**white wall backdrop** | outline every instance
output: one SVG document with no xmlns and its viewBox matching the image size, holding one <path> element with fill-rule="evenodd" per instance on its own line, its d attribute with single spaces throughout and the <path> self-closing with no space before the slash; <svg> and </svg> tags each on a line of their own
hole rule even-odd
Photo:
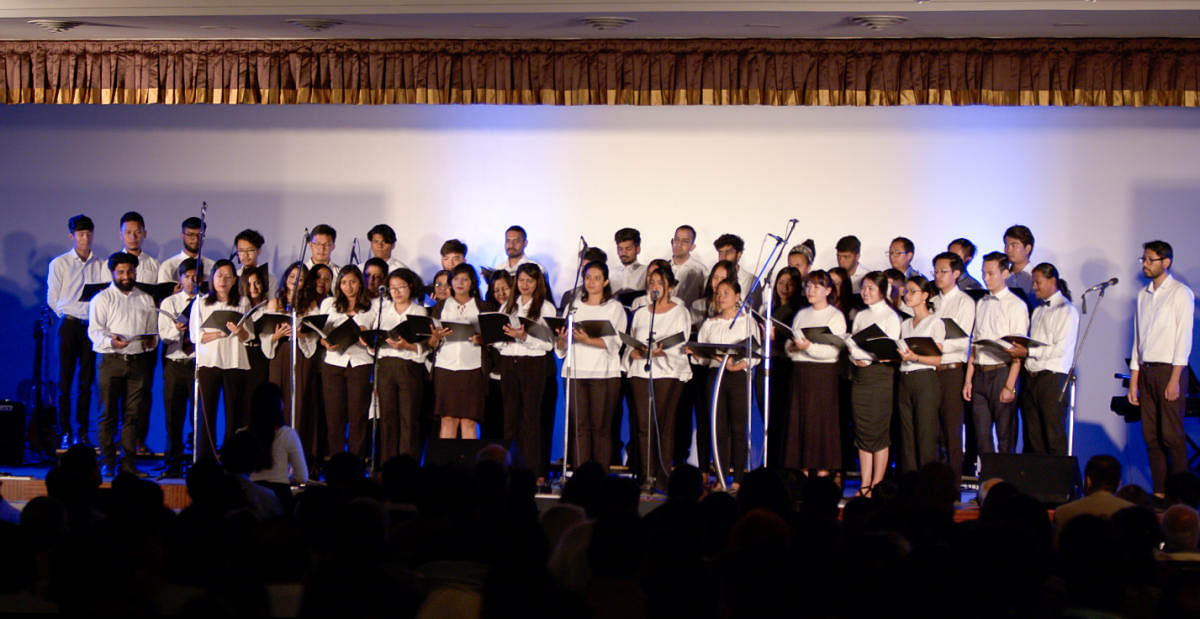
<svg viewBox="0 0 1200 619">
<path fill-rule="evenodd" d="M 833 265 L 835 239 L 851 232 L 863 239 L 865 265 L 882 268 L 889 239 L 902 234 L 916 241 L 918 267 L 928 272 L 930 259 L 955 236 L 971 237 L 983 253 L 1001 247 L 1001 232 L 1012 223 L 1029 224 L 1038 239 L 1032 260 L 1054 262 L 1075 291 L 1116 274 L 1122 280 L 1101 305 L 1081 363 L 1076 452 L 1084 459 L 1098 452 L 1116 453 L 1131 469 L 1126 481 L 1149 484 L 1140 429 L 1109 412 L 1108 399 L 1124 392 L 1113 377 L 1127 355 L 1141 241 L 1162 237 L 1176 246 L 1176 276 L 1200 283 L 1200 260 L 1194 240 L 1200 232 L 1200 112 L 1180 109 L 851 108 L 654 108 L 238 106 L 12 106 L 0 108 L 0 209 L 6 222 L 0 240 L 0 319 L 11 331 L 12 359 L 0 376 L 0 397 L 16 397 L 17 383 L 30 372 L 32 342 L 27 333 L 43 294 L 46 262 L 66 249 L 65 220 L 81 211 L 98 221 L 98 253 L 119 249 L 117 219 L 124 210 L 139 209 L 148 219 L 151 253 L 163 258 L 179 251 L 178 223 L 209 202 L 209 256 L 228 256 L 234 234 L 249 226 L 267 236 L 266 258 L 275 266 L 294 260 L 305 228 L 325 221 L 339 231 L 335 262 L 347 261 L 352 238 L 379 222 L 390 223 L 401 236 L 397 254 L 427 277 L 436 270 L 438 246 L 449 237 L 461 237 L 470 247 L 468 261 L 490 265 L 502 254 L 504 228 L 516 222 L 528 228 L 531 254 L 549 268 L 557 292 L 569 288 L 579 235 L 613 253 L 612 233 L 621 226 L 634 226 L 643 232 L 643 261 L 666 254 L 674 226 L 688 222 L 697 228 L 700 257 L 711 264 L 713 237 L 726 231 L 740 234 L 748 243 L 744 260 L 752 266 L 765 232 L 779 232 L 790 216 L 801 220 L 794 243 L 811 236 L 818 246 L 817 266 Z"/>
</svg>

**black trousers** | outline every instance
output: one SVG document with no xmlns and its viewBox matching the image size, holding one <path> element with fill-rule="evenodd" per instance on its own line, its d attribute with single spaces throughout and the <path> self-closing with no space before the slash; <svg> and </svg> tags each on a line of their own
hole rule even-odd
<svg viewBox="0 0 1200 619">
<path fill-rule="evenodd" d="M 200 427 L 193 430 L 198 434 L 196 459 L 217 458 L 216 436 L 218 406 L 223 400 L 225 413 L 225 439 L 230 438 L 239 426 L 238 424 L 247 417 L 246 411 L 247 407 L 244 398 L 247 370 L 209 367 L 200 367 L 196 369 L 200 390 L 200 401 L 201 418 Z"/>
<path fill-rule="evenodd" d="M 723 475 L 732 468 L 735 482 L 740 483 L 745 473 L 747 454 L 746 436 L 748 419 L 747 402 L 748 394 L 745 371 L 734 372 L 726 370 L 723 376 L 716 406 L 716 434 L 719 457 Z M 708 380 L 710 392 L 716 381 L 718 369 L 714 368 Z"/>
<path fill-rule="evenodd" d="M 706 382 L 705 366 L 691 365 L 692 379 L 683 384 L 677 410 L 675 430 L 673 461 L 679 463 L 686 462 L 690 454 L 693 430 L 696 429 L 697 461 L 701 470 L 707 470 L 707 462 L 710 457 L 708 452 L 701 447 L 701 436 L 707 437 L 707 423 L 699 423 L 700 419 L 707 420 L 707 409 L 704 404 L 707 399 L 703 393 Z M 702 428 L 706 434 L 701 434 Z"/>
<path fill-rule="evenodd" d="M 424 364 L 394 357 L 380 357 L 376 371 L 376 380 L 379 403 L 380 445 L 381 462 L 402 454 L 410 454 L 419 459 L 420 449 L 417 433 L 421 402 L 427 374 Z"/>
<path fill-rule="evenodd" d="M 945 461 L 954 471 L 956 478 L 961 478 L 964 458 L 963 445 L 964 401 L 962 397 L 962 389 L 965 378 L 965 367 L 943 369 L 936 372 L 941 392 L 941 400 L 939 408 L 939 433 L 938 442 L 944 454 Z"/>
<path fill-rule="evenodd" d="M 545 476 L 548 469 L 548 459 L 543 452 L 542 411 L 546 377 L 546 359 L 545 355 L 531 356 L 502 356 L 500 357 L 501 371 L 501 388 L 504 411 L 504 439 L 512 441 L 520 456 L 521 463 L 539 476 Z"/>
<path fill-rule="evenodd" d="M 270 369 L 270 360 L 266 358 L 257 340 L 253 340 L 255 345 L 245 345 L 250 368 L 247 375 L 245 390 L 245 400 L 248 404 L 253 401 L 253 397 L 259 386 L 268 381 Z"/>
<path fill-rule="evenodd" d="M 1014 453 L 1017 434 L 1017 402 L 1001 402 L 1000 397 L 1005 385 L 1009 369 L 1006 366 L 982 371 L 977 367 L 973 378 L 971 408 L 975 427 L 977 448 L 980 455 L 994 453 L 1009 454 Z M 993 423 L 996 431 L 996 443 L 992 439 Z"/>
<path fill-rule="evenodd" d="M 305 454 L 311 459 L 319 453 L 319 439 L 323 425 L 323 421 L 318 404 L 319 389 L 317 385 L 316 354 L 311 359 L 298 350 L 296 365 L 296 411 L 293 418 L 291 399 L 292 378 L 291 365 L 291 343 L 286 337 L 278 342 L 275 355 L 269 362 L 268 380 L 278 386 L 282 392 L 284 416 L 285 422 L 294 427 L 300 438 Z"/>
<path fill-rule="evenodd" d="M 941 388 L 934 369 L 901 373 L 898 402 L 902 451 L 900 466 L 902 472 L 916 471 L 926 464 L 935 461 L 939 422 L 939 409 L 941 402 Z"/>
<path fill-rule="evenodd" d="M 1172 365 L 1164 363 L 1141 363 L 1138 384 L 1142 431 L 1145 442 L 1154 485 L 1154 492 L 1161 493 L 1165 491 L 1165 481 L 1168 471 L 1172 473 L 1188 470 L 1187 449 L 1183 425 L 1183 416 L 1186 399 L 1186 369 L 1181 371 L 1179 397 L 1174 401 L 1167 401 L 1164 395 L 1172 373 Z"/>
<path fill-rule="evenodd" d="M 360 457 L 368 456 L 368 415 L 371 399 L 371 363 L 355 367 L 340 367 L 326 363 L 320 368 L 325 400 L 326 426 L 330 456 L 347 450 Z M 347 445 L 347 429 L 348 433 L 348 450 Z"/>
<path fill-rule="evenodd" d="M 635 472 L 637 476 L 645 478 L 649 469 L 649 475 L 657 480 L 658 485 L 664 488 L 672 467 L 671 457 L 674 452 L 674 428 L 676 407 L 683 389 L 683 382 L 673 378 L 657 378 L 653 380 L 655 414 L 652 420 L 649 409 L 650 397 L 649 393 L 651 382 L 648 378 L 630 378 L 630 385 L 632 394 L 631 411 L 634 415 L 641 439 L 637 446 L 643 467 Z M 646 449 L 649 442 L 649 453 Z"/>
<path fill-rule="evenodd" d="M 1023 453 L 1058 455 L 1067 455 L 1066 417 L 1070 400 L 1066 397 L 1059 401 L 1061 390 L 1066 381 L 1067 375 L 1046 370 L 1032 373 L 1026 373 L 1022 383 L 1021 398 L 1021 412 L 1024 435 Z"/>
<path fill-rule="evenodd" d="M 611 455 L 611 418 L 620 400 L 621 379 L 614 377 L 595 379 L 573 379 L 567 392 L 567 404 L 573 412 L 571 416 L 576 429 L 576 466 L 593 459 L 606 469 L 612 464 Z"/>
<path fill-rule="evenodd" d="M 138 417 L 136 426 L 137 442 L 138 445 L 145 445 L 150 423 L 150 415 L 152 407 L 152 399 L 151 395 L 153 391 L 155 372 L 158 358 L 158 354 L 153 354 L 148 357 L 146 372 L 146 383 L 145 385 L 147 397 L 143 398 L 141 408 L 138 412 Z"/>
<path fill-rule="evenodd" d="M 183 463 L 184 446 L 183 439 L 183 429 L 191 409 L 190 405 L 193 394 L 195 367 L 195 359 L 173 360 L 168 358 L 164 360 L 163 371 L 163 395 L 167 445 L 165 455 L 165 464 L 169 467 L 181 467 Z"/>
<path fill-rule="evenodd" d="M 103 463 L 110 466 L 116 464 L 116 451 L 114 439 L 119 417 L 121 428 L 121 470 L 136 471 L 135 456 L 137 441 L 137 422 L 144 403 L 148 398 L 147 375 L 153 367 L 154 351 L 134 355 L 106 354 L 102 355 L 99 377 L 99 383 L 102 405 L 98 426 L 98 435 Z"/>
<path fill-rule="evenodd" d="M 86 438 L 88 432 L 92 387 L 96 377 L 96 356 L 92 349 L 92 344 L 87 335 L 88 322 L 71 317 L 63 317 L 58 330 L 59 346 L 59 396 L 58 400 L 59 422 L 59 430 L 62 434 L 71 432 L 71 391 L 78 365 L 78 387 L 75 407 L 77 428 L 75 434 L 81 439 Z"/>
</svg>

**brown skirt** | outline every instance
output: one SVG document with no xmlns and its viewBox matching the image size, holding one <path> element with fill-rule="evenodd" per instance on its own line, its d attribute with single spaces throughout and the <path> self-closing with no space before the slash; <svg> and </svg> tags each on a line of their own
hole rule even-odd
<svg viewBox="0 0 1200 619">
<path fill-rule="evenodd" d="M 434 415 L 440 417 L 449 417 L 482 421 L 484 414 L 484 397 L 486 386 L 483 373 L 478 369 L 458 371 L 434 368 L 433 374 L 434 408 Z"/>
<path fill-rule="evenodd" d="M 785 464 L 790 468 L 798 468 L 824 470 L 834 470 L 842 468 L 842 454 L 839 421 L 838 368 L 836 363 L 794 362 L 792 366 L 792 393 L 790 422 L 788 426 Z"/>
</svg>

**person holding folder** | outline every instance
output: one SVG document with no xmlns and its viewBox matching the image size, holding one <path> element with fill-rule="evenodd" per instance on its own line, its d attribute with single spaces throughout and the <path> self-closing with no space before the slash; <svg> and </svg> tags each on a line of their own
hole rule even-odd
<svg viewBox="0 0 1200 619">
<path fill-rule="evenodd" d="M 258 387 L 269 379 L 269 361 L 262 350 L 262 340 L 264 335 L 269 338 L 270 334 L 262 334 L 258 333 L 255 324 L 268 311 L 269 297 L 269 287 L 268 278 L 265 268 L 253 267 L 245 267 L 239 277 L 239 286 L 242 296 L 248 300 L 252 311 L 247 321 L 247 327 L 251 332 L 252 338 L 244 343 L 250 367 L 245 388 L 245 401 L 249 403 Z"/>
<path fill-rule="evenodd" d="M 449 278 L 451 294 L 434 305 L 431 314 L 442 322 L 441 328 L 434 330 L 429 344 L 437 350 L 433 369 L 434 415 L 441 419 L 439 437 L 447 439 L 460 438 L 473 439 L 478 437 L 477 424 L 483 420 L 483 409 L 486 375 L 482 357 L 481 338 L 478 332 L 480 314 L 493 308 L 481 300 L 475 268 L 467 262 L 452 268 Z"/>
<path fill-rule="evenodd" d="M 975 319 L 975 303 L 960 284 L 965 266 L 961 257 L 952 251 L 946 251 L 937 255 L 933 260 L 934 281 L 940 293 L 934 298 L 935 314 L 946 326 L 947 334 L 942 346 L 942 358 L 936 370 L 941 396 L 939 409 L 940 427 L 939 443 L 944 451 L 947 463 L 955 473 L 956 479 L 961 477 L 963 466 L 963 428 L 965 403 L 962 395 L 971 330 Z"/>
<path fill-rule="evenodd" d="M 1073 363 L 1080 319 L 1078 310 L 1073 306 L 1069 289 L 1065 280 L 1061 278 L 1055 266 L 1049 263 L 1041 263 L 1032 269 L 1032 288 L 1039 302 L 1032 314 L 1029 338 L 1043 344 L 1027 347 L 1015 342 L 1010 353 L 1016 359 L 1024 359 L 1026 373 L 1022 385 L 1021 406 L 1024 434 L 1024 453 L 1068 455 L 1066 424 L 1069 401 L 1064 395 L 1064 387 Z"/>
<path fill-rule="evenodd" d="M 842 456 L 839 415 L 838 363 L 846 328 L 845 317 L 835 304 L 836 292 L 832 279 L 825 270 L 813 270 L 804 279 L 804 292 L 808 305 L 797 313 L 792 322 L 793 338 L 787 342 L 786 348 L 792 363 L 790 418 L 786 430 L 784 461 L 785 467 L 806 470 L 810 475 L 827 476 L 842 467 Z M 807 334 L 823 336 L 820 341 L 813 341 Z"/>
<path fill-rule="evenodd" d="M 624 365 L 631 384 L 632 408 L 637 424 L 642 468 L 638 476 L 649 475 L 664 489 L 672 467 L 674 448 L 676 410 L 685 383 L 691 379 L 691 369 L 683 344 L 691 335 L 690 313 L 681 300 L 672 295 L 676 282 L 671 266 L 662 264 L 647 276 L 648 297 L 651 303 L 635 311 L 629 330 Z M 651 383 L 653 382 L 654 416 L 649 408 Z M 653 314 L 653 346 L 647 348 Z"/>
<path fill-rule="evenodd" d="M 216 458 L 216 432 L 219 397 L 223 397 L 225 413 L 225 440 L 231 437 L 236 429 L 248 426 L 247 406 L 244 388 L 250 368 L 244 342 L 252 337 L 245 325 L 245 315 L 251 308 L 249 301 L 242 297 L 237 285 L 238 278 L 233 263 L 225 258 L 214 262 L 209 278 L 209 292 L 203 299 L 193 303 L 189 327 L 190 340 L 196 344 L 196 362 L 202 418 L 198 428 L 194 429 L 198 436 L 197 458 Z"/>
<path fill-rule="evenodd" d="M 328 451 L 330 456 L 347 451 L 361 458 L 369 456 L 368 427 L 368 415 L 371 399 L 371 378 L 373 357 L 359 335 L 359 331 L 372 329 L 379 318 L 378 300 L 372 301 L 367 294 L 361 271 L 354 265 L 347 265 L 339 270 L 334 288 L 334 296 L 322 301 L 318 312 L 328 316 L 324 325 L 321 343 L 325 350 L 324 363 L 320 370 L 324 400 Z"/>
<path fill-rule="evenodd" d="M 933 314 L 933 300 L 937 287 L 922 275 L 913 275 L 906 280 L 903 297 L 905 305 L 912 311 L 912 315 L 901 323 L 899 352 L 901 357 L 898 401 L 901 441 L 900 472 L 916 471 L 926 464 L 935 461 L 939 422 L 938 414 L 942 392 L 935 372 L 942 359 L 941 349 L 945 338 L 945 323 Z"/>
<path fill-rule="evenodd" d="M 869 328 L 883 337 L 895 340 L 900 334 L 900 316 L 886 300 L 887 278 L 882 271 L 870 271 L 863 276 L 860 290 L 865 307 L 859 310 L 853 319 L 851 331 L 855 336 L 847 340 L 850 358 L 854 366 L 851 393 L 855 441 L 859 454 L 859 463 L 862 481 L 858 494 L 870 497 L 874 485 L 882 481 L 888 468 L 895 374 L 894 359 L 884 359 L 862 347 L 867 343 L 863 337 Z"/>
<path fill-rule="evenodd" d="M 494 344 L 500 355 L 501 392 L 503 401 L 503 436 L 516 447 L 524 465 L 535 473 L 541 486 L 548 471 L 548 454 L 542 453 L 542 431 L 541 414 L 547 374 L 547 353 L 554 348 L 554 336 L 544 318 L 555 315 L 555 308 L 547 299 L 545 279 L 539 266 L 531 261 L 517 266 L 515 280 L 517 294 L 509 296 L 501 311 L 508 316 L 510 322 L 502 326 L 503 335 L 512 340 Z"/>
<path fill-rule="evenodd" d="M 387 280 L 388 298 L 384 300 L 379 329 L 388 334 L 379 345 L 376 379 L 380 420 L 380 453 L 382 462 L 401 454 L 419 456 L 420 447 L 418 439 L 419 417 L 427 373 L 425 362 L 430 349 L 429 340 L 432 335 L 432 324 L 427 318 L 428 311 L 418 300 L 425 285 L 416 273 L 407 268 L 398 268 L 389 274 Z"/>
<path fill-rule="evenodd" d="M 971 402 L 979 454 L 1013 453 L 1016 443 L 1017 422 L 1016 411 L 1017 381 L 1022 361 L 1010 355 L 1007 351 L 979 344 L 980 340 L 999 341 L 1006 336 L 1027 334 L 1029 323 L 1029 316 L 1025 300 L 1012 292 L 1007 283 L 1010 276 L 1008 256 L 1000 252 L 991 252 L 984 256 L 983 269 L 984 280 L 989 292 L 976 303 L 976 317 L 973 335 L 973 345 L 965 377 L 963 396 L 966 401 Z M 992 441 L 993 423 L 995 427 L 997 442 Z"/>
<path fill-rule="evenodd" d="M 290 314 L 294 303 L 299 321 L 318 312 L 320 302 L 311 273 L 301 262 L 294 262 L 285 269 L 275 296 L 268 302 L 267 312 L 284 315 L 274 328 L 260 335 L 263 355 L 269 360 L 268 379 L 284 393 L 284 417 L 290 423 L 294 423 L 308 462 L 313 463 L 319 452 L 318 425 L 322 422 L 317 404 L 307 398 L 314 387 L 318 373 L 314 363 L 319 360 L 317 334 L 303 326 L 296 344 L 298 354 L 295 363 L 296 393 L 296 411 L 293 419 L 291 398 L 292 364 L 292 340 L 293 334 Z"/>
<path fill-rule="evenodd" d="M 727 345 L 732 354 L 725 358 L 724 351 L 719 348 L 707 363 L 711 369 L 708 385 L 710 395 L 716 382 L 717 370 L 725 359 L 725 369 L 716 406 L 716 431 L 719 456 L 723 470 L 717 472 L 724 476 L 731 468 L 733 472 L 732 489 L 737 490 L 744 476 L 747 457 L 746 435 L 748 422 L 746 372 L 756 361 L 745 357 L 745 341 L 749 332 L 756 346 L 761 339 L 758 327 L 750 323 L 747 314 L 737 315 L 741 302 L 741 285 L 732 277 L 719 282 L 714 295 L 714 308 L 717 314 L 704 322 L 697 335 L 697 343 Z M 697 349 L 689 347 L 688 354 L 695 354 Z"/>
<path fill-rule="evenodd" d="M 611 445 L 610 428 L 613 411 L 620 396 L 620 381 L 621 367 L 619 355 L 621 343 L 618 333 L 626 330 L 627 318 L 623 305 L 613 297 L 607 264 L 595 261 L 585 265 L 583 275 L 583 291 L 566 309 L 575 311 L 572 356 L 572 363 L 563 363 L 562 378 L 571 377 L 570 389 L 566 395 L 575 425 L 576 447 L 576 466 L 594 460 L 607 469 L 611 463 Z M 565 326 L 558 329 L 555 352 L 559 358 L 567 358 L 567 342 Z"/>
</svg>

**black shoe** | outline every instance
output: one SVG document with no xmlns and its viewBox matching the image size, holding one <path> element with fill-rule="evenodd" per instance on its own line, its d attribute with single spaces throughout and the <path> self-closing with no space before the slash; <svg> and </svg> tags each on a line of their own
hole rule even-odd
<svg viewBox="0 0 1200 619">
<path fill-rule="evenodd" d="M 111 478 L 116 476 L 117 472 L 114 466 L 110 464 L 106 464 L 101 466 L 101 473 L 102 477 L 107 477 Z"/>
<path fill-rule="evenodd" d="M 89 440 L 88 440 L 86 436 L 82 436 L 77 438 L 74 444 L 78 445 L 82 445 L 91 449 L 96 449 L 95 445 L 91 444 Z"/>
<path fill-rule="evenodd" d="M 150 476 L 146 473 L 141 471 L 135 468 L 129 467 L 123 467 L 119 470 L 119 474 L 130 475 L 139 479 L 144 479 Z"/>
<path fill-rule="evenodd" d="M 70 448 L 73 443 L 71 435 L 69 432 L 60 435 L 59 445 L 59 449 L 64 451 Z"/>
<path fill-rule="evenodd" d="M 179 467 L 168 467 L 155 478 L 158 480 L 179 479 L 183 479 L 183 470 Z"/>
</svg>

